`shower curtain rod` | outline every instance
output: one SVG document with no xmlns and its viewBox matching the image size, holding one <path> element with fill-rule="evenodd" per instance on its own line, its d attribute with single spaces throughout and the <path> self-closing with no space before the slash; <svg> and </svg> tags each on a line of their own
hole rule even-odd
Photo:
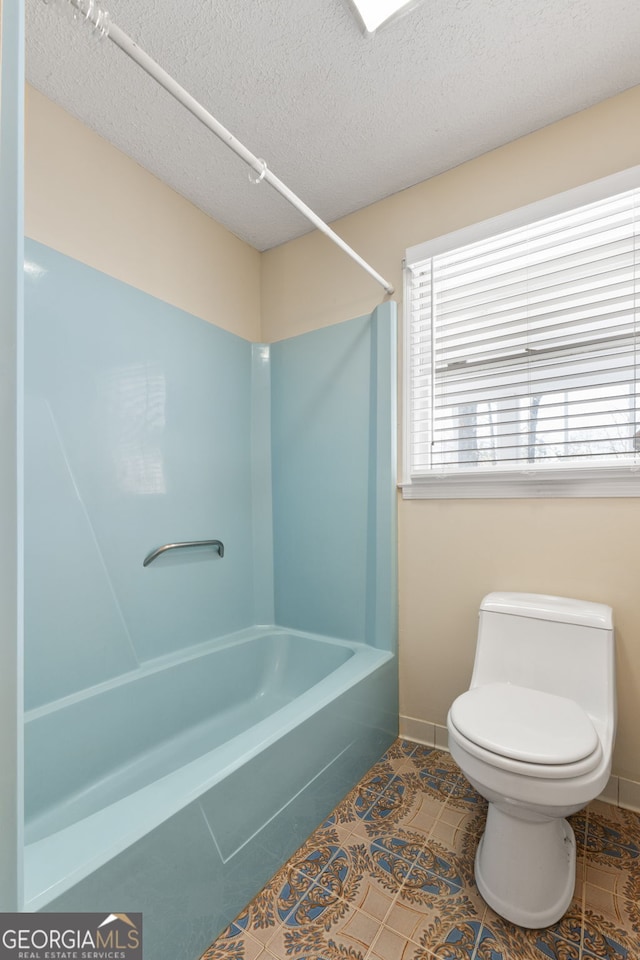
<svg viewBox="0 0 640 960">
<path fill-rule="evenodd" d="M 94 0 L 57 0 L 63 4 L 69 4 L 78 12 L 80 21 L 93 25 L 94 31 L 102 37 L 107 37 L 232 150 L 258 174 L 255 183 L 266 181 L 317 228 L 336 244 L 384 288 L 387 294 L 394 294 L 394 287 L 380 275 L 270 170 L 264 160 L 255 156 L 154 60 L 111 20 L 108 13 L 100 8 Z M 42 0 L 49 5 L 53 0 Z"/>
</svg>

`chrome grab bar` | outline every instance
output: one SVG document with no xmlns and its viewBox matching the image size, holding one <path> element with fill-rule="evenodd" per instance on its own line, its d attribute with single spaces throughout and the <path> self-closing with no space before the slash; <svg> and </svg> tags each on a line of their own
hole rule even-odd
<svg viewBox="0 0 640 960">
<path fill-rule="evenodd" d="M 149 553 L 145 558 L 143 562 L 143 567 L 147 566 L 163 553 L 170 550 L 205 546 L 215 546 L 221 559 L 224 555 L 224 544 L 219 540 L 214 539 L 212 540 L 192 541 L 166 544 Z"/>
</svg>

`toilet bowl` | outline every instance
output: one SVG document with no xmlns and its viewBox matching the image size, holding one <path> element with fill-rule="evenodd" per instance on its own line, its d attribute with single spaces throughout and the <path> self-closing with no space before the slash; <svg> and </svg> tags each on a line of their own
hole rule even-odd
<svg viewBox="0 0 640 960">
<path fill-rule="evenodd" d="M 453 702 L 447 720 L 450 752 L 471 784 L 489 803 L 485 829 L 476 854 L 475 875 L 479 891 L 490 906 L 505 919 L 525 927 L 538 928 L 552 925 L 566 912 L 575 891 L 576 840 L 566 817 L 580 810 L 603 790 L 610 775 L 616 716 L 613 623 L 612 610 L 604 605 L 557 597 L 529 594 L 493 593 L 481 603 L 475 662 L 470 688 Z"/>
</svg>

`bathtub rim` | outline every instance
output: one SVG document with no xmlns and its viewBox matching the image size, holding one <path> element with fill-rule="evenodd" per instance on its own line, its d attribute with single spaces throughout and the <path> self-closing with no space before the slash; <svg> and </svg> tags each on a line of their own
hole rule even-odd
<svg viewBox="0 0 640 960">
<path fill-rule="evenodd" d="M 284 634 L 350 648 L 354 655 L 289 703 L 280 708 L 268 717 L 209 752 L 125 797 L 57 832 L 25 846 L 24 879 L 24 910 L 37 911 L 82 880 L 201 796 L 252 758 L 349 689 L 394 658 L 394 653 L 364 644 L 281 627 L 261 625 L 229 635 L 222 644 L 219 639 L 190 647 L 187 656 L 168 655 L 149 662 L 127 682 L 213 652 L 274 633 Z M 88 697 L 87 690 L 80 695 L 74 694 L 54 702 L 55 709 L 61 709 Z M 90 688 L 91 695 L 111 689 L 125 681 L 120 677 Z M 38 707 L 34 719 L 52 712 L 48 704 L 49 709 Z"/>
<path fill-rule="evenodd" d="M 321 635 L 273 624 L 269 625 L 262 624 L 254 626 L 250 626 L 220 637 L 215 637 L 183 649 L 141 662 L 139 666 L 134 669 L 60 698 L 30 709 L 24 713 L 24 724 L 29 723 L 121 686 L 125 686 L 190 661 L 261 638 L 276 635 L 284 636 L 288 635 L 335 645 L 353 650 L 354 654 L 370 645 L 361 642 Z"/>
</svg>

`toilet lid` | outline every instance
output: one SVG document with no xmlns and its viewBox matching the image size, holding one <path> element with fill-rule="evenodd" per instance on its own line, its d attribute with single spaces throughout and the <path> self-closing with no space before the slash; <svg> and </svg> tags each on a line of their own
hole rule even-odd
<svg viewBox="0 0 640 960">
<path fill-rule="evenodd" d="M 596 750 L 599 742 L 597 733 L 589 717 L 576 702 L 563 697 L 506 683 L 493 683 L 470 689 L 455 700 L 450 713 L 452 723 L 467 739 L 494 753 L 525 762 L 550 765 L 572 763 L 586 758 Z"/>
</svg>

